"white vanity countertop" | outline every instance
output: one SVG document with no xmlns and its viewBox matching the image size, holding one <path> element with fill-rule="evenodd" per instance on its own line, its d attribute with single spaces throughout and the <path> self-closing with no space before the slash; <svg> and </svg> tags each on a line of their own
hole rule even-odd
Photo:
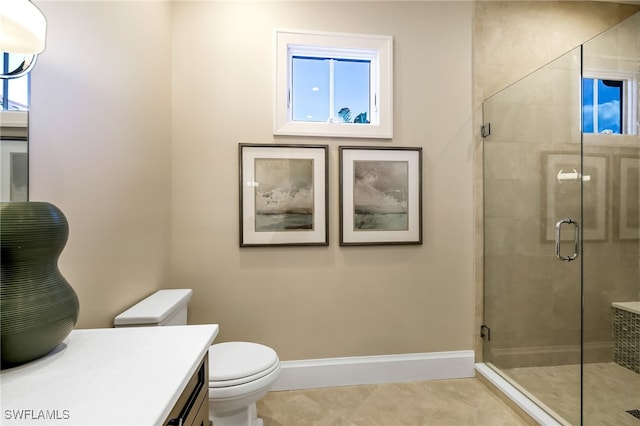
<svg viewBox="0 0 640 426">
<path fill-rule="evenodd" d="M 631 302 L 616 302 L 612 303 L 612 306 L 621 309 L 634 313 L 639 314 L 640 316 L 640 301 L 633 301 Z"/>
<path fill-rule="evenodd" d="M 181 393 L 218 333 L 218 325 L 193 325 L 188 326 L 145 327 L 75 330 L 51 353 L 44 357 L 26 364 L 0 372 L 0 424 L 5 425 L 128 425 L 161 425 L 177 401 Z"/>
</svg>

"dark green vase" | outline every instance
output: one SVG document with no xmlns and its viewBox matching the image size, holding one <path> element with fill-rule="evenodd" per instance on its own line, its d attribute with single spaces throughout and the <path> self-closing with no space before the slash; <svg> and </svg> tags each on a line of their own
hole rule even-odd
<svg viewBox="0 0 640 426">
<path fill-rule="evenodd" d="M 76 293 L 58 270 L 58 259 L 66 243 L 68 236 L 68 223 L 62 212 L 54 205 L 44 202 L 0 202 L 0 312 L 2 368 L 10 367 L 36 359 L 47 354 L 64 340 L 72 330 L 77 320 L 79 305 Z"/>
</svg>

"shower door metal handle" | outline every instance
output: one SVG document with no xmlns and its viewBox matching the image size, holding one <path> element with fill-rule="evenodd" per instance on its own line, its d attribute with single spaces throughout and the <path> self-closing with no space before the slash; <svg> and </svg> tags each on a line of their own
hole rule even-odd
<svg viewBox="0 0 640 426">
<path fill-rule="evenodd" d="M 560 260 L 569 262 L 576 259 L 578 255 L 579 239 L 579 228 L 578 223 L 570 218 L 562 219 L 556 223 L 555 248 L 555 253 L 556 257 Z M 566 256 L 562 256 L 560 252 L 561 240 L 561 228 L 562 224 L 573 224 L 575 232 L 574 243 L 574 251 L 572 255 Z"/>
</svg>

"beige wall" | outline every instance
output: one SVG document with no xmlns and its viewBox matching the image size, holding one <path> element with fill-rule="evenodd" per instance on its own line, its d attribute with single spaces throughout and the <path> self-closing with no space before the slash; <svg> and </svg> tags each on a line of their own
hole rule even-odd
<svg viewBox="0 0 640 426">
<path fill-rule="evenodd" d="M 194 288 L 190 323 L 212 322 L 221 324 L 220 340 L 247 339 L 270 344 L 286 359 L 471 349 L 476 328 L 473 304 L 482 299 L 474 280 L 474 197 L 472 167 L 477 158 L 478 99 L 529 72 L 530 45 L 499 28 L 518 30 L 518 19 L 530 15 L 526 5 L 548 11 L 533 22 L 532 34 L 573 32 L 556 2 L 530 3 L 479 3 L 472 52 L 473 4 L 465 2 L 378 2 L 364 3 L 128 2 L 68 2 L 36 0 L 48 19 L 48 45 L 33 73 L 31 125 L 31 199 L 52 201 L 68 215 L 71 235 L 60 262 L 61 270 L 79 294 L 81 305 L 79 328 L 111 326 L 112 318 L 125 307 L 161 287 Z M 271 33 L 274 27 L 386 34 L 394 35 L 395 109 L 395 136 L 392 141 L 286 138 L 273 138 L 271 127 Z M 238 244 L 237 143 L 327 143 L 330 148 L 330 247 L 239 249 Z M 337 146 L 344 144 L 423 147 L 424 245 L 401 247 L 338 247 Z M 623 10 L 616 5 L 595 6 L 570 2 L 575 14 L 584 17 L 593 35 L 611 23 L 600 18 L 602 10 Z M 513 75 L 495 75 L 489 64 L 518 71 Z M 514 48 L 495 61 L 496 54 L 515 40 Z M 476 73 L 472 99 L 472 56 Z M 569 49 L 564 45 L 551 53 L 552 57 Z M 548 48 L 546 39 L 532 39 Z M 568 44 L 586 37 L 583 32 Z"/>
<path fill-rule="evenodd" d="M 77 326 L 81 328 L 110 326 L 115 314 L 161 286 L 166 272 L 170 234 L 170 40 L 170 17 L 168 4 L 159 2 L 83 2 L 37 1 L 47 20 L 47 46 L 32 74 L 32 106 L 30 116 L 30 199 L 50 201 L 58 206 L 67 216 L 70 226 L 69 240 L 60 260 L 60 270 L 77 292 L 80 300 L 80 314 Z"/>
<path fill-rule="evenodd" d="M 213 322 L 221 324 L 220 340 L 245 339 L 273 345 L 283 359 L 296 359 L 471 349 L 473 319 L 471 133 L 471 37 L 473 4 L 465 2 L 373 2 L 369 3 L 291 2 L 281 3 L 210 2 L 175 4 L 173 11 L 174 57 L 173 80 L 173 231 L 170 284 L 195 289 L 190 322 Z M 272 34 L 276 27 L 392 35 L 394 39 L 394 140 L 325 139 L 272 136 Z M 330 247 L 238 248 L 238 147 L 240 143 L 321 143 L 329 145 L 329 185 Z M 424 242 L 422 246 L 341 248 L 338 243 L 338 145 L 416 146 L 423 148 Z"/>
</svg>

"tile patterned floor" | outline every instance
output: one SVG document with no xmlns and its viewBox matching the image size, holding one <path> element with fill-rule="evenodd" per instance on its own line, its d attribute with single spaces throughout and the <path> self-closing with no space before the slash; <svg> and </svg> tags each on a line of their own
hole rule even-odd
<svg viewBox="0 0 640 426">
<path fill-rule="evenodd" d="M 356 386 L 291 391 L 270 392 L 257 403 L 258 416 L 262 418 L 265 426 L 433 426 L 514 426 L 527 425 L 524 421 L 486 387 L 475 378 L 465 379 L 439 380 L 419 382 Z"/>
</svg>

